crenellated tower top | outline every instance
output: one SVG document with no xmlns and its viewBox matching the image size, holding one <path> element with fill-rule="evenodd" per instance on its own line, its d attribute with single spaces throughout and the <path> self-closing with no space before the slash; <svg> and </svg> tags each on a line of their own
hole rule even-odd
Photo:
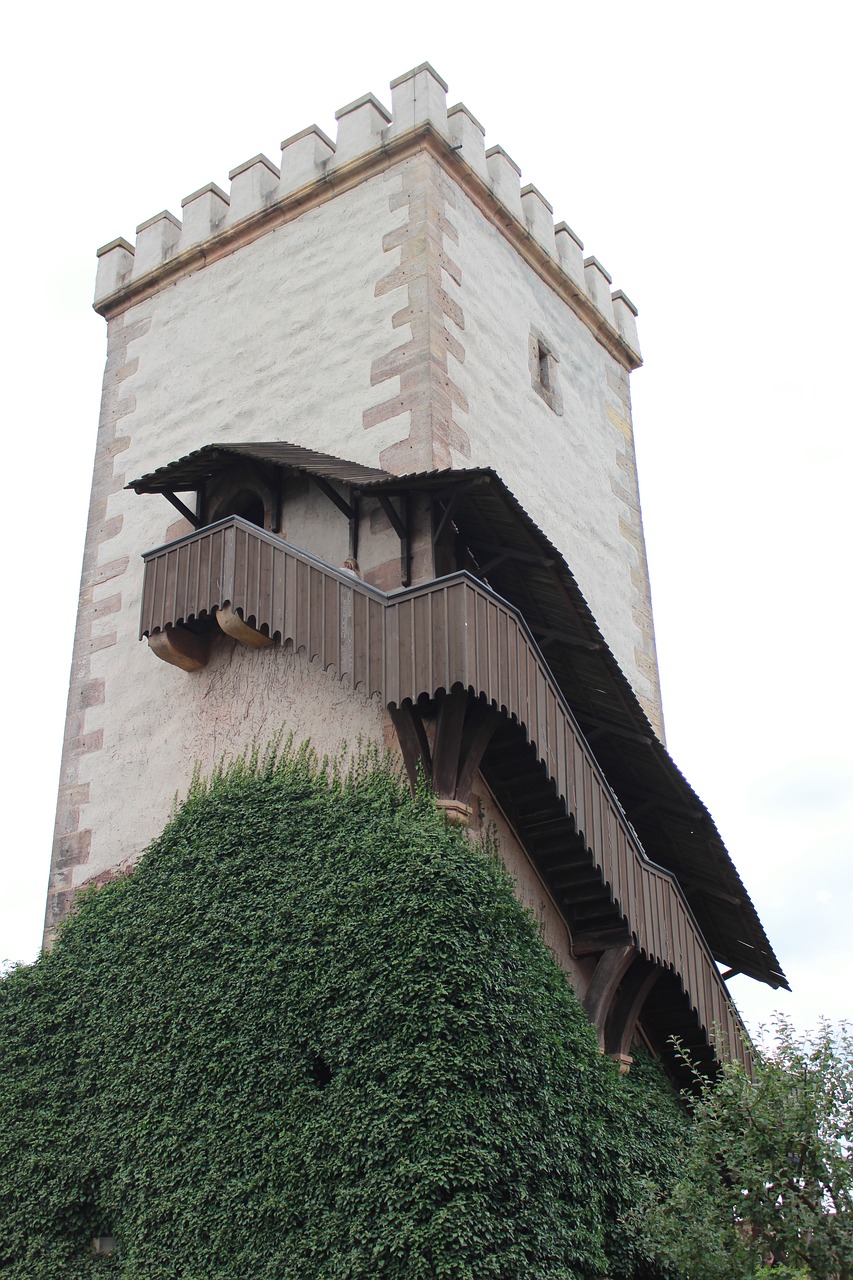
<svg viewBox="0 0 853 1280">
<path fill-rule="evenodd" d="M 181 220 L 166 209 L 138 224 L 134 246 L 121 236 L 99 249 L 94 308 L 108 319 L 185 275 L 190 274 L 345 191 L 417 147 L 427 146 L 528 262 L 573 309 L 623 367 L 630 370 L 641 365 L 635 306 L 621 289 L 612 290 L 612 278 L 595 256 L 584 256 L 583 242 L 565 221 L 555 222 L 552 206 L 534 184 L 522 184 L 521 169 L 500 145 L 485 146 L 485 129 L 462 102 L 447 108 L 447 83 L 426 61 L 391 81 L 391 111 L 369 92 L 336 111 L 337 132 L 334 142 L 314 123 L 282 141 L 280 166 L 261 153 L 230 170 L 228 192 L 212 181 L 183 199 Z"/>
</svg>

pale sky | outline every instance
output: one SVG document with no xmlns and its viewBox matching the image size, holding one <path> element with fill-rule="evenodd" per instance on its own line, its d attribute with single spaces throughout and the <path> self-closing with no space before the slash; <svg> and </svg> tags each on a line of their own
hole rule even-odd
<svg viewBox="0 0 853 1280">
<path fill-rule="evenodd" d="M 7 570 L 2 638 L 5 685 L 5 837 L 0 854 L 0 959 L 30 961 L 39 946 L 106 329 L 90 309 L 97 248 L 165 207 L 180 215 L 180 198 L 212 179 L 227 189 L 229 169 L 260 151 L 277 161 L 280 140 L 314 121 L 334 137 L 334 110 L 369 90 L 390 106 L 389 80 L 428 59 L 486 128 L 486 143 L 502 145 L 637 305 L 645 366 L 632 377 L 635 430 L 670 752 L 715 818 L 795 991 L 788 997 L 740 977 L 730 987 L 751 1028 L 779 1008 L 803 1028 L 853 1014 L 853 698 L 849 676 L 853 430 L 848 367 L 851 301 L 849 8 L 829 3 L 624 3 L 390 6 L 185 3 L 164 11 L 85 2 L 14 10 L 4 19 L 7 53 L 2 98 L 6 485 L 2 511 Z"/>
</svg>

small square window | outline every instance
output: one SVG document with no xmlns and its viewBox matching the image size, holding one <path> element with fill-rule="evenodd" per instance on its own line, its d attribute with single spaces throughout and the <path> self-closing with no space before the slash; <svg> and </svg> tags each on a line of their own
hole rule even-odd
<svg viewBox="0 0 853 1280">
<path fill-rule="evenodd" d="M 551 384 L 550 355 L 544 346 L 538 342 L 538 352 L 539 374 L 540 382 L 542 387 L 547 390 L 551 391 Z"/>
<path fill-rule="evenodd" d="M 532 388 L 554 413 L 560 416 L 563 412 L 562 398 L 558 380 L 558 369 L 559 359 L 552 346 L 541 333 L 531 327 L 529 343 L 529 363 Z"/>
</svg>

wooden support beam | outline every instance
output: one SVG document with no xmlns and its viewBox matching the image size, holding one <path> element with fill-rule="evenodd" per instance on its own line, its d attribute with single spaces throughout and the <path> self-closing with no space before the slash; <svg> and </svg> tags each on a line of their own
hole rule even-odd
<svg viewBox="0 0 853 1280">
<path fill-rule="evenodd" d="M 359 541 L 360 491 L 354 487 L 351 491 L 351 500 L 352 514 L 349 521 L 349 556 L 357 562 L 358 557 Z"/>
<path fill-rule="evenodd" d="M 404 587 L 410 585 L 411 579 L 410 517 L 408 492 L 401 492 L 399 496 L 401 512 L 397 511 L 387 493 L 377 493 L 376 497 L 400 540 L 401 552 L 401 583 Z"/>
<path fill-rule="evenodd" d="M 554 835 L 565 835 L 565 839 L 569 839 L 574 835 L 570 818 L 564 812 L 552 816 L 544 814 L 541 821 L 532 823 L 528 820 L 525 824 L 525 834 L 534 839 L 545 838 L 550 832 Z"/>
<path fill-rule="evenodd" d="M 502 779 L 502 786 L 507 795 L 511 797 L 517 794 L 526 797 L 530 797 L 536 804 L 550 795 L 554 796 L 554 785 L 545 775 L 543 770 L 538 770 L 533 774 L 528 770 L 521 772 L 514 772 Z"/>
<path fill-rule="evenodd" d="M 467 804 L 469 800 L 474 778 L 488 744 L 502 719 L 501 713 L 494 706 L 475 701 L 469 705 L 463 737 L 460 762 L 456 788 L 456 797 Z"/>
<path fill-rule="evenodd" d="M 480 572 L 484 575 L 504 561 L 509 560 L 542 568 L 552 568 L 555 562 L 552 558 L 514 548 L 498 547 L 492 545 L 485 550 L 491 553 L 491 558 L 484 563 L 480 562 Z M 485 549 L 472 545 L 472 551 L 481 553 Z"/>
<path fill-rule="evenodd" d="M 413 791 L 417 788 L 419 770 L 429 779 L 431 772 L 431 753 L 422 718 L 417 707 L 407 700 L 400 707 L 390 706 L 388 708 L 400 745 L 409 780 Z"/>
<path fill-rule="evenodd" d="M 503 792 L 507 802 L 511 805 L 514 819 L 524 828 L 525 840 L 529 837 L 531 841 L 538 838 L 543 843 L 555 841 L 559 838 L 565 840 L 569 839 L 569 832 L 552 831 L 549 835 L 543 825 L 549 814 L 556 810 L 556 805 L 542 803 L 551 797 L 540 797 L 540 804 L 522 809 L 519 804 L 513 804 L 513 797 L 507 792 Z M 532 830 L 537 824 L 541 835 L 536 836 Z"/>
<path fill-rule="evenodd" d="M 654 742 L 653 737 L 640 733 L 639 731 L 596 718 L 585 716 L 581 720 L 581 725 L 588 740 L 594 737 L 603 735 L 616 736 L 648 746 L 652 746 Z"/>
<path fill-rule="evenodd" d="M 585 840 L 578 834 L 571 816 L 564 813 L 558 817 L 550 818 L 546 817 L 537 823 L 532 823 L 527 826 L 526 830 L 532 839 L 536 839 L 542 845 L 553 845 L 571 850 L 581 850 L 585 848 Z"/>
<path fill-rule="evenodd" d="M 189 509 L 176 495 L 173 491 L 165 489 L 161 491 L 163 495 L 183 517 L 189 521 L 193 527 L 197 529 L 201 527 L 201 517 L 197 514 Z"/>
<path fill-rule="evenodd" d="M 552 867 L 544 866 L 536 859 L 537 864 L 553 891 L 565 896 L 594 884 L 601 885 L 601 876 L 587 859 L 584 863 L 564 864 L 559 864 Z"/>
<path fill-rule="evenodd" d="M 648 996 L 660 977 L 663 970 L 638 956 L 623 980 L 617 997 L 614 1001 L 605 1023 L 605 1051 L 618 1060 L 629 1058 L 637 1024 Z"/>
<path fill-rule="evenodd" d="M 700 894 L 731 906 L 740 907 L 743 901 L 740 896 L 729 894 L 718 888 L 715 882 L 709 877 L 706 877 L 692 870 L 689 874 L 677 874 L 678 883 L 687 895 Z"/>
<path fill-rule="evenodd" d="M 443 514 L 436 524 L 435 513 L 439 503 L 433 502 L 433 532 L 432 537 L 433 549 L 437 546 L 438 542 L 445 527 L 452 518 L 453 514 L 457 507 L 465 489 L 459 488 L 453 491 L 444 508 Z"/>
<path fill-rule="evenodd" d="M 439 797 L 457 799 L 457 782 L 465 719 L 469 698 L 468 691 L 458 688 L 442 697 L 438 705 L 438 714 L 434 744 L 432 776 L 434 790 Z"/>
<path fill-rule="evenodd" d="M 578 648 L 592 652 L 598 651 L 603 647 L 599 643 L 588 640 L 578 634 L 551 628 L 543 629 L 532 625 L 531 629 L 541 648 L 552 643 L 560 643 L 571 647 Z"/>
<path fill-rule="evenodd" d="M 553 887 L 565 893 L 567 902 L 572 908 L 580 907 L 600 900 L 604 894 L 609 902 L 609 897 L 599 878 L 597 881 L 590 880 L 574 887 L 569 891 L 569 887 L 555 881 Z"/>
<path fill-rule="evenodd" d="M 531 833 L 533 828 L 537 823 L 541 827 L 543 822 L 552 814 L 557 807 L 556 802 L 542 808 L 542 801 L 551 798 L 543 795 L 536 803 L 536 807 L 515 808 L 515 813 L 519 820 L 523 822 L 526 836 L 533 838 Z"/>
<path fill-rule="evenodd" d="M 627 945 L 628 933 L 627 926 L 619 925 L 601 929 L 580 931 L 572 935 L 572 949 L 574 954 L 579 957 L 621 947 Z"/>
<path fill-rule="evenodd" d="M 600 1045 L 604 1048 L 605 1023 L 612 1002 L 622 979 L 638 952 L 632 943 L 619 945 L 605 951 L 598 962 L 583 1000 L 584 1007 L 598 1033 Z"/>
<path fill-rule="evenodd" d="M 487 744 L 502 718 L 497 709 L 471 697 L 467 690 L 458 687 L 436 701 L 436 725 L 432 751 L 429 745 L 420 709 L 407 701 L 399 708 L 389 707 L 412 786 L 416 785 L 419 768 L 429 780 L 438 800 L 452 815 L 463 812 L 467 816 L 472 784 Z"/>
<path fill-rule="evenodd" d="M 355 512 L 351 504 L 323 477 L 312 473 L 310 478 L 316 486 L 341 512 L 349 520 L 354 520 Z"/>
<path fill-rule="evenodd" d="M 707 822 L 707 815 L 699 810 L 666 802 L 659 797 L 651 796 L 626 810 L 627 816 L 632 821 L 651 811 L 660 812 L 684 819 L 686 821 L 694 824 Z"/>
<path fill-rule="evenodd" d="M 411 563 L 412 559 L 411 548 L 411 529 L 410 494 L 406 491 L 400 499 L 403 515 L 403 519 L 405 530 L 405 536 L 401 538 L 401 584 L 404 588 L 411 584 Z"/>
<path fill-rule="evenodd" d="M 596 886 L 600 892 L 604 892 L 600 873 L 588 863 L 584 866 L 578 866 L 576 875 L 570 875 L 565 871 L 554 871 L 549 874 L 549 883 L 552 888 L 562 894 L 571 895 L 578 891 L 582 891 L 588 886 Z"/>
<path fill-rule="evenodd" d="M 557 846 L 541 848 L 537 845 L 532 845 L 533 851 L 537 862 L 547 874 L 552 875 L 564 874 L 574 875 L 582 868 L 589 870 L 592 865 L 589 855 L 584 851 L 579 850 L 573 851 Z"/>
<path fill-rule="evenodd" d="M 403 519 L 394 506 L 387 494 L 380 493 L 376 495 L 381 506 L 398 537 L 402 540 L 407 536 L 407 530 Z"/>
<path fill-rule="evenodd" d="M 659 805 L 659 800 L 655 797 L 647 797 L 646 799 L 635 805 L 625 810 L 627 816 L 631 822 L 633 822 L 648 812 L 657 809 Z"/>
<path fill-rule="evenodd" d="M 247 624 L 229 605 L 216 610 L 215 619 L 221 630 L 231 638 L 250 648 L 266 648 L 273 645 L 273 640 L 268 636 Z"/>
</svg>

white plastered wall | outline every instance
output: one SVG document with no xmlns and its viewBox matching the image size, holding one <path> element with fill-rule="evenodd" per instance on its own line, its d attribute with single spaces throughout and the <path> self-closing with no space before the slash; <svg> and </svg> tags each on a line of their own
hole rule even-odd
<svg viewBox="0 0 853 1280">
<path fill-rule="evenodd" d="M 389 270 L 381 236 L 400 219 L 389 212 L 387 175 L 382 174 L 158 292 L 115 321 L 134 333 L 121 374 L 122 418 L 118 429 L 126 443 L 116 461 L 128 481 L 210 442 L 285 440 L 375 466 L 381 449 L 399 436 L 399 422 L 364 432 L 362 413 L 389 391 L 371 387 L 370 365 L 388 348 L 396 299 L 375 296 L 376 281 Z M 128 561 L 126 571 L 94 586 L 94 612 L 109 601 L 109 616 L 94 621 L 89 683 L 103 681 L 103 700 L 85 711 L 85 733 L 93 738 L 101 732 L 103 746 L 80 757 L 77 784 L 83 796 L 78 825 L 92 836 L 87 858 L 69 870 L 75 886 L 136 856 L 164 823 L 176 793 L 185 792 L 196 763 L 207 772 L 223 754 L 239 754 L 253 739 L 263 743 L 280 732 L 311 738 L 319 752 L 333 752 L 342 740 L 382 740 L 386 718 L 380 707 L 286 652 L 248 653 L 222 638 L 207 669 L 189 676 L 156 660 L 138 634 L 143 552 L 164 542 L 177 514 L 161 496 L 127 493 L 118 482 L 106 501 L 111 535 L 98 549 L 99 563 Z M 348 530 L 344 516 L 314 487 L 304 482 L 284 507 L 284 535 L 337 566 L 347 554 Z M 389 528 L 373 534 L 366 520 L 360 549 L 368 563 L 399 554 L 399 545 Z M 145 778 L 129 805 L 127 779 Z"/>
<path fill-rule="evenodd" d="M 89 756 L 81 769 L 81 782 L 90 786 L 91 853 L 86 864 L 74 870 L 77 885 L 107 870 L 133 861 L 164 826 L 175 798 L 185 796 L 196 766 L 206 775 L 221 761 L 236 757 L 255 742 L 260 748 L 291 733 L 298 744 L 308 738 L 319 755 L 335 755 L 344 743 L 354 749 L 359 741 L 385 746 L 386 713 L 378 701 L 356 691 L 290 649 L 249 650 L 224 637 L 214 641 L 210 663 L 203 670 L 189 674 L 156 659 L 145 642 L 104 650 L 99 668 L 113 691 L 105 705 L 90 712 L 89 729 L 105 728 L 103 749 Z"/>
<path fill-rule="evenodd" d="M 377 465 L 380 450 L 399 435 L 398 424 L 363 431 L 362 412 L 389 394 L 370 385 L 371 363 L 388 350 L 392 316 L 400 304 L 393 293 L 376 298 L 376 281 L 389 270 L 381 235 L 403 219 L 388 210 L 389 176 L 383 173 L 339 195 L 204 268 L 182 278 L 131 309 L 130 319 L 150 318 L 148 332 L 134 342 L 132 355 L 140 362 L 131 382 L 136 405 L 131 424 L 133 443 L 125 459 L 128 476 L 140 475 L 208 442 L 285 440 L 369 465 Z"/>
<path fill-rule="evenodd" d="M 306 475 L 298 475 L 286 484 L 283 508 L 283 526 L 281 534 L 286 540 L 338 568 L 349 555 L 349 524 L 346 518 L 312 482 Z M 367 578 L 375 567 L 400 556 L 399 538 L 375 500 L 362 496 L 360 506 L 358 562 L 363 577 Z"/>
<path fill-rule="evenodd" d="M 662 737 L 660 694 L 651 628 L 651 607 L 641 529 L 626 374 L 583 322 L 533 270 L 460 189 L 452 218 L 459 237 L 454 253 L 462 273 L 458 297 L 464 313 L 464 362 L 452 361 L 454 379 L 467 397 L 468 412 L 459 416 L 470 441 L 470 459 L 454 458 L 454 465 L 490 466 L 499 473 L 528 513 L 561 552 L 573 572 L 607 642 Z M 532 387 L 529 348 L 531 332 L 539 332 L 554 355 L 563 414 L 558 415 Z"/>
</svg>

